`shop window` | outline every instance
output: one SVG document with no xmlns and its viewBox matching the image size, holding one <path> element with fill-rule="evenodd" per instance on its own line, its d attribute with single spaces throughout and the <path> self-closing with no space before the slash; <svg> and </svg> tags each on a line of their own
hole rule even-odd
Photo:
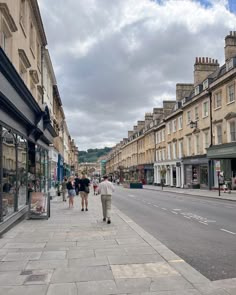
<svg viewBox="0 0 236 295">
<path fill-rule="evenodd" d="M 16 165 L 16 154 L 15 135 L 4 128 L 2 128 L 2 150 L 3 154 L 2 165 L 3 172 L 2 187 L 2 208 L 3 208 L 2 212 L 3 218 L 13 213 L 14 212 L 15 196 L 17 192 Z"/>
<path fill-rule="evenodd" d="M 216 128 L 216 137 L 217 135 L 216 139 L 217 137 L 217 142 L 215 143 L 220 144 L 222 144 L 222 125 L 220 124 L 221 125 L 217 125 Z"/>
<path fill-rule="evenodd" d="M 222 105 L 222 92 L 221 91 L 217 93 L 214 95 L 214 105 L 215 109 L 217 109 L 221 107 Z"/>
<path fill-rule="evenodd" d="M 26 201 L 27 189 L 27 155 L 28 153 L 27 144 L 26 140 L 19 136 L 17 138 L 17 144 L 18 164 L 18 206 L 19 208 L 25 205 L 27 200 Z"/>
<path fill-rule="evenodd" d="M 227 89 L 227 103 L 231 103 L 231 102 L 235 101 L 235 89 L 234 84 L 232 84 L 228 86 Z"/>
</svg>

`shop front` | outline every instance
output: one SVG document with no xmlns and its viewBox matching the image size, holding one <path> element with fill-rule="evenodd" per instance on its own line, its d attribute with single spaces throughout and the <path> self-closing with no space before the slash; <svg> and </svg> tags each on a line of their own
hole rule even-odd
<svg viewBox="0 0 236 295">
<path fill-rule="evenodd" d="M 154 182 L 154 165 L 152 164 L 148 164 L 144 165 L 144 175 L 146 184 L 153 184 Z"/>
<path fill-rule="evenodd" d="M 27 212 L 27 206 L 31 192 L 40 192 L 47 193 L 49 186 L 49 161 L 48 154 L 49 146 L 52 142 L 53 138 L 56 134 L 50 122 L 49 112 L 47 106 L 42 110 L 33 97 L 1 48 L 0 49 L 0 233 L 4 230 Z"/>
<path fill-rule="evenodd" d="M 191 157 L 185 158 L 183 159 L 184 173 L 184 186 L 185 188 L 208 189 L 209 187 L 209 175 L 208 160 L 205 155 L 201 157 L 197 156 L 199 157 Z"/>
<path fill-rule="evenodd" d="M 236 189 L 236 143 L 227 143 L 229 144 L 216 145 L 209 148 L 208 148 L 207 152 L 207 156 L 209 160 L 210 164 L 210 168 L 211 176 L 210 178 L 211 182 L 211 188 L 218 188 L 218 178 L 217 171 L 220 171 L 224 173 L 224 176 L 225 180 L 229 181 L 231 184 L 232 189 Z"/>
<path fill-rule="evenodd" d="M 138 165 L 137 168 L 138 177 L 138 181 L 144 183 L 142 184 L 146 184 L 145 181 L 144 165 Z"/>
</svg>

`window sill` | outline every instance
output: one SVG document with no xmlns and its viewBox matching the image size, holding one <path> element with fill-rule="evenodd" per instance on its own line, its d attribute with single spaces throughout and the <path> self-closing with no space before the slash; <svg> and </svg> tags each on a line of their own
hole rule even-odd
<svg viewBox="0 0 236 295">
<path fill-rule="evenodd" d="M 204 119 L 208 117 L 209 115 L 208 114 L 204 116 L 201 118 Z"/>
<path fill-rule="evenodd" d="M 232 101 L 228 102 L 227 101 L 227 105 L 231 105 L 229 104 L 235 103 L 235 100 Z"/>
<path fill-rule="evenodd" d="M 220 106 L 216 108 L 213 110 L 216 111 L 222 108 L 222 106 Z"/>
</svg>

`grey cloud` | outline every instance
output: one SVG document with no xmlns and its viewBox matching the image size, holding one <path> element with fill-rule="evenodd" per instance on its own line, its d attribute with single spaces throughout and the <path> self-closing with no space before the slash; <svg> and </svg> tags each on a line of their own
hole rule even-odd
<svg viewBox="0 0 236 295">
<path fill-rule="evenodd" d="M 211 13 L 211 8 L 204 10 L 213 20 L 209 23 L 207 18 L 198 22 L 196 14 L 192 15 L 194 26 L 184 21 L 186 17 L 176 9 L 178 17 L 174 16 L 173 8 L 163 7 L 167 1 L 161 1 L 162 7 L 147 0 L 141 0 L 137 2 L 133 0 L 112 1 L 108 0 L 69 0 L 66 4 L 61 0 L 40 0 L 45 28 L 48 38 L 50 51 L 55 69 L 68 124 L 71 135 L 75 138 L 80 149 L 101 146 L 106 143 L 115 144 L 127 136 L 127 131 L 131 129 L 137 120 L 142 120 L 145 112 L 152 111 L 153 107 L 160 106 L 163 96 L 170 98 L 175 98 L 175 84 L 179 82 L 193 82 L 193 65 L 196 56 L 206 56 L 217 58 L 223 63 L 224 36 L 231 30 L 230 25 L 236 17 L 228 13 L 222 5 L 222 13 L 214 10 L 214 19 Z M 134 3 L 144 6 L 133 19 L 128 15 L 132 11 Z M 173 18 L 164 18 L 169 14 L 173 13 Z M 229 21 L 225 22 L 226 15 Z"/>
</svg>

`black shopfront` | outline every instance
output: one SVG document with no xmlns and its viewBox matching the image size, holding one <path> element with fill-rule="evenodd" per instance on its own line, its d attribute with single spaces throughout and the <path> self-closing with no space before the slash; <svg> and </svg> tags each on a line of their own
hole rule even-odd
<svg viewBox="0 0 236 295">
<path fill-rule="evenodd" d="M 56 134 L 51 124 L 48 108 L 46 107 L 42 110 L 29 91 L 2 49 L 0 47 L 0 233 L 27 212 L 27 205 L 30 192 L 39 191 L 46 194 L 48 192 L 49 166 L 49 159 L 48 155 L 49 145 L 53 142 L 53 138 Z"/>
</svg>

